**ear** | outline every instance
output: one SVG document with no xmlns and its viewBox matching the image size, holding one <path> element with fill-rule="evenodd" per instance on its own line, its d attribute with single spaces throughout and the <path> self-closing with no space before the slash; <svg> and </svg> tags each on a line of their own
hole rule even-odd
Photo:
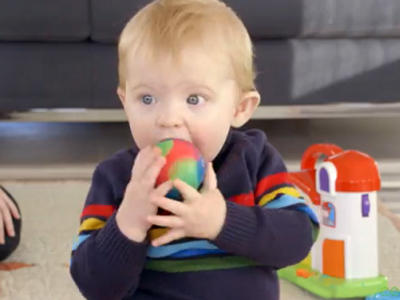
<svg viewBox="0 0 400 300">
<path fill-rule="evenodd" d="M 233 118 L 231 123 L 232 127 L 238 128 L 239 127 L 243 126 L 251 117 L 258 106 L 260 102 L 260 94 L 256 91 L 250 91 L 242 94 L 241 98 L 239 102 L 236 106 Z"/>
<path fill-rule="evenodd" d="M 126 97 L 125 90 L 120 87 L 118 87 L 117 90 L 117 94 L 123 106 L 125 106 L 125 99 Z"/>
</svg>

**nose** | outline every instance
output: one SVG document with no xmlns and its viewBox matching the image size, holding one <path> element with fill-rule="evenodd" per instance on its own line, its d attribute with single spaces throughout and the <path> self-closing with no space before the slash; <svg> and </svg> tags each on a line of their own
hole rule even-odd
<svg viewBox="0 0 400 300">
<path fill-rule="evenodd" d="M 165 105 L 158 115 L 157 122 L 160 127 L 180 127 L 183 123 L 183 118 L 181 110 L 177 105 L 167 104 L 169 105 Z"/>
</svg>

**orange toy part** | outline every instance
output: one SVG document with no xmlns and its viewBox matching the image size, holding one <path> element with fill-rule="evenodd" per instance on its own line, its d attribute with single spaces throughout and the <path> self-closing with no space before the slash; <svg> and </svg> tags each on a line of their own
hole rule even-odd
<svg viewBox="0 0 400 300">
<path fill-rule="evenodd" d="M 343 149 L 336 145 L 332 144 L 315 144 L 307 148 L 302 157 L 301 165 L 301 169 L 304 170 L 313 169 L 315 168 L 315 164 L 319 158 L 320 156 L 324 155 L 327 157 L 329 157 L 339 153 L 343 152 Z"/>
<path fill-rule="evenodd" d="M 345 278 L 345 270 L 344 245 L 344 241 L 340 240 L 335 240 L 325 239 L 323 243 L 323 274 L 334 277 L 341 278 Z"/>
<path fill-rule="evenodd" d="M 21 262 L 2 262 L 4 263 L 0 263 L 0 271 L 10 271 L 22 268 L 31 267 L 35 265 L 31 264 L 28 264 Z"/>
<path fill-rule="evenodd" d="M 301 172 L 293 172 L 289 173 L 289 181 L 293 184 L 300 188 L 303 192 L 309 196 L 311 201 L 316 205 L 320 205 L 320 196 L 315 189 L 316 183 L 315 165 L 318 159 L 323 155 L 327 156 L 327 157 L 343 152 L 343 149 L 333 144 L 315 144 L 306 149 L 303 155 L 301 163 Z"/>
<path fill-rule="evenodd" d="M 337 170 L 337 176 L 335 184 L 335 190 L 339 192 L 367 192 L 380 190 L 381 185 L 379 171 L 376 163 L 373 158 L 361 152 L 354 150 L 344 150 L 338 146 L 331 144 L 315 144 L 306 149 L 302 157 L 301 166 L 302 171 L 289 173 L 289 181 L 300 189 L 309 196 L 314 205 L 320 205 L 320 196 L 316 190 L 316 171 L 315 166 L 318 160 L 321 156 L 325 156 L 323 161 L 332 163 Z"/>
<path fill-rule="evenodd" d="M 311 276 L 312 274 L 313 276 L 313 273 L 305 269 L 297 269 L 296 271 L 296 275 L 299 277 L 307 278 Z"/>
<path fill-rule="evenodd" d="M 293 184 L 295 185 L 306 194 L 309 196 L 311 201 L 316 205 L 320 205 L 320 196 L 317 192 L 315 188 L 316 183 L 315 182 L 315 169 L 309 169 L 311 170 L 306 170 L 298 172 L 294 172 L 288 173 L 288 181 Z"/>
<path fill-rule="evenodd" d="M 338 172 L 338 176 L 336 180 L 336 191 L 345 192 L 367 192 L 380 190 L 380 177 L 377 165 L 373 158 L 364 153 L 354 150 L 346 150 L 339 154 L 327 158 L 325 161 L 330 162 L 335 165 Z"/>
</svg>

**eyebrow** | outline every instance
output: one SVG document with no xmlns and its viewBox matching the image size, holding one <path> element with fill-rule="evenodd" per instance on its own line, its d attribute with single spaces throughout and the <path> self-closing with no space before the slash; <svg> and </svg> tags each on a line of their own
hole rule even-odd
<svg viewBox="0 0 400 300">
<path fill-rule="evenodd" d="M 184 82 L 180 85 L 187 87 L 194 88 L 204 89 L 212 93 L 215 93 L 214 90 L 205 84 L 199 84 L 191 82 Z"/>
<path fill-rule="evenodd" d="M 131 90 L 134 90 L 142 88 L 153 89 L 154 89 L 154 88 L 146 84 L 144 84 L 140 83 L 136 85 L 131 88 Z"/>
<path fill-rule="evenodd" d="M 215 91 L 211 88 L 204 84 L 198 84 L 191 82 L 184 82 L 177 86 L 185 86 L 186 89 L 188 87 L 193 88 L 197 88 L 204 89 L 212 93 L 215 93 Z M 136 90 L 141 88 L 152 89 L 150 90 L 155 90 L 158 88 L 155 88 L 150 85 L 142 83 L 139 83 L 131 88 L 131 90 Z"/>
</svg>

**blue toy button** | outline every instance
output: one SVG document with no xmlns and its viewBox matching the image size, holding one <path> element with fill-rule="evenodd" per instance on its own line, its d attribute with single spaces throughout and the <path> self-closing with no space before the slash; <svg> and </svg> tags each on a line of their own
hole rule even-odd
<svg viewBox="0 0 400 300">
<path fill-rule="evenodd" d="M 392 288 L 391 290 L 387 290 L 383 292 L 378 293 L 371 296 L 366 297 L 365 299 L 368 300 L 400 300 L 400 290 L 396 288 Z"/>
</svg>

